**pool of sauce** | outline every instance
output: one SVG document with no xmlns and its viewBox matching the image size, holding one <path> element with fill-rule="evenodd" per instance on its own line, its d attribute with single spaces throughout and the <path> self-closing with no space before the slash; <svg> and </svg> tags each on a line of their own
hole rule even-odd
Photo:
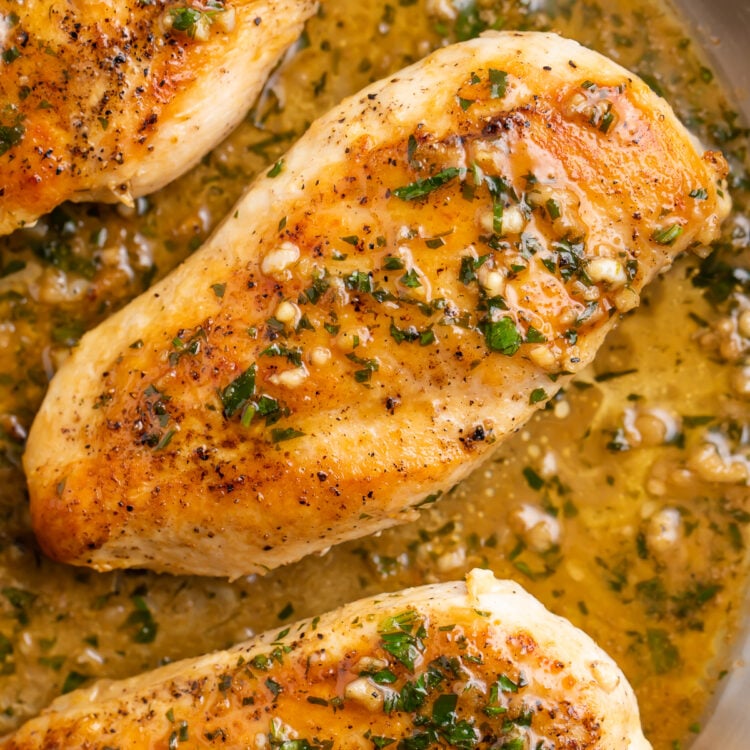
<svg viewBox="0 0 750 750">
<path fill-rule="evenodd" d="M 482 565 L 521 583 L 548 606 L 588 632 L 618 661 L 637 691 L 645 732 L 657 750 L 683 749 L 697 733 L 731 660 L 731 646 L 742 620 L 750 537 L 750 299 L 747 137 L 700 52 L 672 11 L 660 2 L 550 0 L 465 2 L 457 14 L 449 1 L 395 0 L 391 3 L 326 0 L 239 129 L 188 175 L 133 208 L 65 205 L 32 227 L 0 241 L 0 735 L 38 712 L 57 695 L 97 677 L 124 677 L 172 660 L 227 646 L 268 628 L 377 592 L 462 577 L 469 568 Z M 491 462 L 412 524 L 342 546 L 267 575 L 230 582 L 132 571 L 104 574 L 54 564 L 39 554 L 30 532 L 20 460 L 24 439 L 51 375 L 84 332 L 161 277 L 200 245 L 256 173 L 276 161 L 314 119 L 348 95 L 448 42 L 476 35 L 484 28 L 552 29 L 599 50 L 643 76 L 705 143 L 722 149 L 730 160 L 735 210 L 710 258 L 686 257 L 651 286 L 638 313 L 625 317 L 592 366 L 498 451 Z"/>
</svg>

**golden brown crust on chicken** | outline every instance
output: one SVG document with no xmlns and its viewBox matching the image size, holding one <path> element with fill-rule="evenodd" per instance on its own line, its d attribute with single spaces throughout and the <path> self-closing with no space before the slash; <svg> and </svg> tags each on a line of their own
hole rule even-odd
<svg viewBox="0 0 750 750">
<path fill-rule="evenodd" d="M 725 166 L 719 154 L 702 156 L 667 106 L 639 80 L 599 55 L 553 35 L 504 33 L 443 49 L 388 81 L 376 84 L 320 120 L 278 165 L 256 182 L 205 247 L 162 283 L 88 335 L 54 379 L 30 435 L 25 459 L 34 527 L 44 549 L 56 559 L 103 569 L 141 565 L 163 571 L 234 576 L 266 570 L 337 543 L 408 520 L 462 478 L 490 453 L 493 442 L 516 430 L 574 371 L 588 364 L 620 313 L 637 306 L 639 290 L 679 252 L 713 238 L 728 206 L 719 187 Z"/>
<path fill-rule="evenodd" d="M 242 747 L 294 750 L 397 747 L 418 748 L 445 745 L 467 749 L 487 747 L 531 747 L 542 750 L 650 750 L 642 734 L 634 695 L 624 676 L 607 655 L 571 623 L 553 615 L 515 583 L 496 580 L 489 571 L 474 570 L 467 577 L 467 583 L 446 583 L 360 601 L 327 615 L 264 634 L 230 650 L 180 662 L 122 682 L 102 682 L 63 697 L 0 744 L 3 750 L 103 748 Z"/>
<path fill-rule="evenodd" d="M 232 130 L 256 97 L 273 65 L 301 32 L 302 25 L 316 7 L 314 0 L 239 0 L 127 2 L 26 0 L 23 4 L 0 2 L 0 46 L 5 58 L 0 85 L 0 235 L 31 222 L 65 200 L 126 201 L 155 190 L 187 170 Z"/>
</svg>

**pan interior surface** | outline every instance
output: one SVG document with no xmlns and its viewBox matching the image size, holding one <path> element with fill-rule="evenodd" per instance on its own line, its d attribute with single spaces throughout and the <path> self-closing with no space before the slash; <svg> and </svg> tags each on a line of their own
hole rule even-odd
<svg viewBox="0 0 750 750">
<path fill-rule="evenodd" d="M 586 631 L 619 663 L 637 691 L 645 730 L 657 750 L 724 748 L 746 750 L 750 733 L 750 643 L 734 638 L 742 622 L 739 578 L 747 579 L 748 524 L 737 520 L 741 511 L 750 516 L 746 486 L 711 487 L 705 498 L 682 497 L 677 484 L 662 496 L 645 491 L 646 482 L 685 456 L 703 432 L 717 426 L 716 395 L 729 389 L 726 365 L 696 343 L 719 316 L 692 282 L 703 263 L 691 255 L 654 284 L 642 309 L 625 319 L 602 349 L 595 366 L 499 450 L 493 462 L 425 511 L 420 520 L 258 577 L 228 581 L 131 571 L 105 574 L 58 565 L 40 555 L 31 537 L 20 458 L 24 438 L 51 375 L 83 333 L 164 275 L 204 241 L 256 174 L 267 172 L 317 117 L 372 81 L 388 76 L 443 44 L 476 35 L 489 26 L 554 30 L 609 55 L 662 90 L 684 121 L 704 105 L 722 128 L 719 83 L 750 122 L 750 75 L 745 44 L 750 37 L 749 0 L 670 0 L 675 13 L 664 12 L 665 0 L 398 0 L 323 0 L 324 12 L 311 20 L 302 39 L 271 79 L 245 122 L 189 175 L 131 208 L 67 204 L 31 228 L 0 239 L 0 736 L 39 711 L 60 693 L 100 677 L 121 678 L 244 640 L 249 635 L 332 609 L 350 600 L 428 582 L 459 579 L 472 567 L 490 567 L 498 577 L 514 578 L 549 607 Z M 681 516 L 695 529 L 656 562 L 648 546 L 663 543 L 657 523 Z M 635 444 L 629 429 L 641 417 L 656 442 Z M 738 213 L 750 206 L 750 187 L 736 191 Z M 715 143 L 708 123 L 696 121 L 693 129 L 707 142 Z M 734 639 L 736 652 L 726 658 L 726 640 Z M 683 575 L 688 563 L 696 565 L 695 579 Z M 353 252 L 344 240 L 341 253 Z"/>
<path fill-rule="evenodd" d="M 745 0 L 714 0 L 709 3 L 698 0 L 670 0 L 675 8 L 688 22 L 693 30 L 695 39 L 700 43 L 711 61 L 732 101 L 741 113 L 744 124 L 750 123 L 750 68 L 747 55 L 747 45 L 750 38 L 750 3 Z M 693 746 L 694 750 L 710 750 L 721 747 L 731 750 L 745 750 L 750 734 L 750 713 L 747 709 L 747 697 L 750 693 L 750 593 L 748 593 L 745 609 L 744 637 L 740 637 L 734 648 L 734 661 L 719 691 L 713 708 Z"/>
</svg>

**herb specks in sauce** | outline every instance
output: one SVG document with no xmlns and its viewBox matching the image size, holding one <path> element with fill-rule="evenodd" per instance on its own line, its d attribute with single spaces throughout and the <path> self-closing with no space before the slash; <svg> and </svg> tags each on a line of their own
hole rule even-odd
<svg viewBox="0 0 750 750">
<path fill-rule="evenodd" d="M 303 42 L 279 72 L 280 88 L 268 87 L 243 125 L 189 174 L 156 195 L 137 200 L 133 208 L 66 204 L 31 228 L 0 240 L 0 344 L 7 354 L 0 368 L 0 524 L 0 674 L 0 733 L 36 713 L 54 697 L 100 676 L 121 677 L 244 639 L 245 631 L 272 628 L 290 601 L 297 617 L 317 613 L 362 596 L 438 578 L 457 579 L 471 566 L 490 566 L 499 577 L 514 577 L 552 608 L 582 626 L 610 652 L 636 686 L 645 730 L 657 750 L 669 750 L 690 736 L 727 661 L 708 657 L 726 626 L 726 612 L 737 612 L 746 576 L 743 561 L 750 538 L 750 503 L 742 475 L 748 470 L 749 318 L 747 133 L 684 29 L 661 4 L 615 0 L 607 4 L 553 1 L 540 10 L 509 0 L 462 3 L 455 18 L 429 14 L 432 2 L 360 3 L 354 15 L 349 0 L 327 0 L 324 12 L 309 22 Z M 712 256 L 686 260 L 647 293 L 648 302 L 609 339 L 591 372 L 584 372 L 566 392 L 553 397 L 555 372 L 530 397 L 546 408 L 522 433 L 500 448 L 493 463 L 436 503 L 433 495 L 414 501 L 423 507 L 421 521 L 331 550 L 324 580 L 316 557 L 259 579 L 234 582 L 74 570 L 37 557 L 28 532 L 20 460 L 25 436 L 50 376 L 82 333 L 153 283 L 198 247 L 256 173 L 282 179 L 284 153 L 310 122 L 340 99 L 412 62 L 445 40 L 466 39 L 499 27 L 556 29 L 610 55 L 642 76 L 704 141 L 721 147 L 733 165 L 730 187 L 736 210 Z M 396 346 L 443 345 L 442 321 L 477 334 L 488 356 L 502 357 L 516 347 L 545 346 L 551 333 L 515 321 L 494 283 L 495 257 L 514 248 L 513 275 L 537 261 L 567 283 L 585 282 L 588 272 L 576 237 L 562 237 L 549 249 L 524 223 L 530 211 L 554 225 L 567 219 L 565 201 L 540 193 L 542 175 L 529 174 L 510 187 L 472 167 L 463 176 L 453 162 L 432 166 L 423 136 L 416 134 L 405 141 L 401 161 L 410 176 L 391 186 L 393 203 L 448 193 L 487 207 L 486 241 L 475 256 L 458 259 L 452 272 L 477 300 L 476 309 L 454 309 L 446 302 L 417 299 L 419 275 L 389 241 L 377 242 L 355 226 L 344 230 L 320 275 L 305 279 L 295 302 L 317 330 L 333 338 L 349 333 L 339 320 L 314 314 L 338 277 L 368 304 L 381 305 L 395 297 L 417 317 L 408 325 L 385 317 L 385 331 Z M 422 710 L 429 730 L 458 745 L 471 740 L 444 685 L 456 677 L 446 665 L 419 664 L 423 637 L 416 623 L 388 628 L 391 664 L 370 678 L 394 691 L 392 709 L 425 698 Z M 246 365 L 218 384 L 211 406 L 220 418 L 238 419 L 284 449 L 303 439 L 278 396 L 250 386 Z M 155 384 L 144 402 L 144 445 L 165 454 L 180 447 L 167 389 Z M 582 82 L 575 104 L 597 138 L 617 133 L 617 92 Z M 456 94 L 456 107 L 470 118 L 483 95 L 503 97 L 514 84 L 501 70 L 477 71 Z M 288 365 L 297 345 L 282 336 L 313 334 L 301 323 L 261 326 L 247 333 L 263 349 L 277 344 L 278 355 L 260 357 L 254 366 Z M 166 355 L 170 367 L 188 369 L 206 356 L 207 338 L 196 330 L 175 334 Z M 481 708 L 487 717 L 501 719 L 509 697 L 523 694 L 523 677 L 507 671 L 489 686 Z M 357 387 L 371 387 L 378 380 L 378 365 L 361 346 L 347 350 L 346 368 Z M 26 133 L 10 109 L 0 117 L 0 153 L 9 153 Z M 212 25 L 179 13 L 172 34 L 212 33 L 224 13 L 215 13 Z M 571 347 L 597 308 L 591 304 L 559 333 Z M 666 214 L 652 241 L 668 246 L 681 231 Z M 405 241 L 437 250 L 452 240 L 440 230 Z M 258 673 L 285 657 L 282 645 L 250 664 Z M 6 75 L 23 62 L 9 46 L 0 65 Z M 176 747 L 191 736 L 175 715 L 170 721 Z M 683 200 L 704 201 L 708 186 L 696 185 Z M 374 242 L 380 267 L 364 265 L 369 242 Z M 397 387 L 383 399 L 384 408 L 398 409 Z M 520 731 L 533 718 L 519 711 L 511 723 Z M 294 230 L 287 217 L 277 217 L 279 234 Z M 376 748 L 391 745 L 385 734 L 369 738 Z M 214 470 L 208 451 L 195 459 Z M 144 343 L 134 339 L 129 355 L 137 356 Z M 212 293 L 221 305 L 224 279 Z M 352 50 L 362 57 L 347 65 Z M 637 266 L 623 269 L 631 280 Z"/>
</svg>

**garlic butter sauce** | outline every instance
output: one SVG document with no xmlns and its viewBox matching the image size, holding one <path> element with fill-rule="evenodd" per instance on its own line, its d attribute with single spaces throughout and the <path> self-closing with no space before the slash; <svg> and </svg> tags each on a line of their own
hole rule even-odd
<svg viewBox="0 0 750 750">
<path fill-rule="evenodd" d="M 63 206 L 35 225 L 0 242 L 0 734 L 40 711 L 53 697 L 98 677 L 124 677 L 175 659 L 225 647 L 256 632 L 371 594 L 432 581 L 459 579 L 473 566 L 488 566 L 500 577 L 513 577 L 551 608 L 588 632 L 622 666 L 638 695 L 645 732 L 657 750 L 685 748 L 696 731 L 729 662 L 728 649 L 740 625 L 750 539 L 750 300 L 747 135 L 684 26 L 662 2 L 555 0 L 453 2 L 449 0 L 326 0 L 241 127 L 189 174 L 156 195 L 137 201 L 134 207 Z M 475 35 L 485 28 L 551 29 L 590 45 L 641 75 L 705 143 L 722 149 L 732 165 L 731 192 L 736 208 L 711 256 L 684 258 L 649 288 L 637 313 L 627 315 L 590 368 L 502 447 L 490 463 L 423 514 L 419 522 L 351 543 L 267 575 L 234 581 L 163 576 L 137 571 L 103 574 L 57 565 L 38 555 L 31 537 L 20 460 L 24 439 L 51 375 L 85 331 L 161 277 L 201 244 L 257 172 L 272 167 L 312 120 L 349 94 L 423 56 L 438 45 Z"/>
</svg>

